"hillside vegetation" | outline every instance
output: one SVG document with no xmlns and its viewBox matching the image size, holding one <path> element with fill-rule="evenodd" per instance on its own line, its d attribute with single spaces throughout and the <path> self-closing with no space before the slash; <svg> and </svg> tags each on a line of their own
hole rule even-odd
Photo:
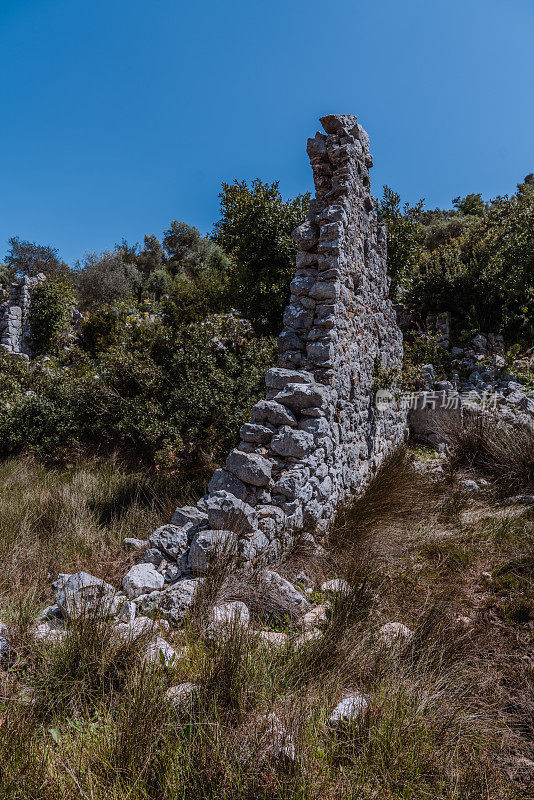
<svg viewBox="0 0 534 800">
<path fill-rule="evenodd" d="M 379 470 L 365 495 L 341 510 L 318 547 L 306 529 L 289 548 L 281 541 L 278 562 L 267 565 L 290 583 L 308 613 L 294 614 L 287 599 L 258 590 L 263 573 L 256 569 L 245 575 L 229 553 L 220 552 L 216 568 L 210 568 L 180 631 L 155 613 L 115 624 L 101 614 L 102 608 L 74 615 L 67 628 L 50 607 L 62 575 L 84 570 L 118 588 L 149 534 L 203 492 L 214 468 L 237 442 L 252 405 L 264 395 L 264 372 L 276 361 L 276 338 L 296 258 L 290 231 L 304 219 L 310 197 L 282 199 L 277 184 L 236 182 L 221 188 L 221 214 L 211 237 L 174 220 L 160 238 L 149 234 L 141 247 L 123 241 L 107 253 L 90 253 L 77 265 L 65 265 L 54 248 L 13 237 L 1 273 L 4 286 L 15 276 L 45 273 L 48 279 L 33 289 L 33 357 L 25 362 L 0 349 L 0 797 L 8 800 L 513 800 L 534 795 L 534 435 L 532 425 L 516 415 L 510 425 L 474 413 L 464 428 L 450 429 L 440 453 L 412 446 L 396 453 Z M 395 300 L 410 313 L 402 387 L 417 390 L 430 367 L 442 381 L 463 362 L 466 374 L 491 373 L 507 402 L 530 413 L 529 397 L 518 390 L 534 383 L 534 179 L 530 175 L 512 196 L 485 203 L 477 193 L 454 201 L 454 209 L 426 211 L 422 203 L 402 208 L 399 196 L 386 187 L 377 207 L 380 219 L 388 226 L 389 268 Z M 427 314 L 449 311 L 452 315 L 452 343 L 472 354 L 456 361 L 426 329 Z M 467 351 L 475 334 L 500 334 L 505 338 L 497 382 L 493 354 Z M 238 615 L 214 625 L 213 604 L 246 602 L 250 625 Z M 154 636 L 165 636 L 170 658 L 152 645 Z M 387 388 L 389 377 L 377 368 L 376 388 Z M 508 372 L 520 364 L 523 387 Z"/>
</svg>

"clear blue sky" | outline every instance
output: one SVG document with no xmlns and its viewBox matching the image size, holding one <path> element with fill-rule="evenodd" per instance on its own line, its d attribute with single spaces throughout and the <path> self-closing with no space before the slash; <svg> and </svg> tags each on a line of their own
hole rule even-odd
<svg viewBox="0 0 534 800">
<path fill-rule="evenodd" d="M 376 165 L 371 174 L 375 195 L 386 182 L 412 202 L 424 195 L 429 206 L 449 206 L 454 195 L 481 191 L 486 198 L 513 191 L 517 182 L 534 169 L 534 0 L 320 0 L 239 0 L 192 2 L 159 0 L 0 0 L 1 123 L 2 187 L 0 206 L 0 257 L 4 255 L 10 234 L 55 245 L 70 263 L 89 249 L 105 249 L 123 238 L 141 242 L 144 233 L 161 234 L 172 218 L 182 219 L 208 233 L 217 217 L 219 183 L 236 178 L 278 180 L 285 196 L 311 189 L 311 175 L 305 151 L 306 138 L 318 128 L 317 118 L 326 113 L 355 113 L 370 135 Z"/>
</svg>

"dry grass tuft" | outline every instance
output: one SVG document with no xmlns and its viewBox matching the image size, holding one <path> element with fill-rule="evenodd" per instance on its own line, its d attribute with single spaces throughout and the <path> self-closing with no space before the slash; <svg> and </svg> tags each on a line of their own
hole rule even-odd
<svg viewBox="0 0 534 800">
<path fill-rule="evenodd" d="M 454 469 L 467 468 L 481 473 L 491 480 L 500 494 L 525 493 L 534 493 L 534 429 L 526 425 L 513 426 L 490 415 L 479 413 L 471 413 L 465 417 L 463 426 L 448 426 L 446 434 L 451 452 L 451 464 Z"/>
</svg>

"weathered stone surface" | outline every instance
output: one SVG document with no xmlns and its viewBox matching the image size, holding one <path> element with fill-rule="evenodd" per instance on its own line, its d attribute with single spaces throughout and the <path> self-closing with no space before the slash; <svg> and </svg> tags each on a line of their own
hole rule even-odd
<svg viewBox="0 0 534 800">
<path fill-rule="evenodd" d="M 397 622 L 391 622 L 385 624 L 379 629 L 378 636 L 380 643 L 386 646 L 391 646 L 397 643 L 405 643 L 410 641 L 413 636 L 413 632 L 404 624 Z"/>
<path fill-rule="evenodd" d="M 190 523 L 195 526 L 201 526 L 207 522 L 207 515 L 196 507 L 192 506 L 186 506 L 176 509 L 172 519 L 172 524 L 178 527 L 183 527 Z"/>
<path fill-rule="evenodd" d="M 166 617 L 175 625 L 180 625 L 184 620 L 188 610 L 193 602 L 196 593 L 201 584 L 202 578 L 195 579 L 185 579 L 180 581 L 176 584 L 162 591 L 156 591 L 151 593 L 141 602 L 140 607 L 141 612 L 147 614 L 152 613 L 159 610 Z"/>
<path fill-rule="evenodd" d="M 273 433 L 273 429 L 259 424 L 246 423 L 241 427 L 240 432 L 241 439 L 246 442 L 262 444 L 266 444 L 271 440 Z"/>
<path fill-rule="evenodd" d="M 219 491 L 225 491 L 233 495 L 240 500 L 245 501 L 249 496 L 251 490 L 242 481 L 229 471 L 224 469 L 217 469 L 214 473 L 211 481 L 208 487 L 208 493 L 213 494 Z"/>
<path fill-rule="evenodd" d="M 310 610 L 311 606 L 302 593 L 297 589 L 287 580 L 274 571 L 270 570 L 263 570 L 260 577 L 260 590 L 266 590 L 278 599 L 281 604 L 285 605 L 287 612 L 292 618 L 297 619 L 301 618 Z"/>
<path fill-rule="evenodd" d="M 158 549 L 174 560 L 178 560 L 183 553 L 187 550 L 188 544 L 188 530 L 193 526 L 180 527 L 170 524 L 162 526 L 154 531 L 150 536 L 149 541 L 151 546 Z"/>
<path fill-rule="evenodd" d="M 254 532 L 257 527 L 257 514 L 254 508 L 245 502 L 239 500 L 233 495 L 228 492 L 218 491 L 209 496 L 205 502 L 205 507 L 207 508 L 209 524 L 212 529 L 219 529 L 234 530 L 242 535 L 248 535 Z"/>
<path fill-rule="evenodd" d="M 232 547 L 235 550 L 237 542 L 237 537 L 231 530 L 203 530 L 194 535 L 189 552 L 188 562 L 190 569 L 197 573 L 202 573 L 206 571 L 211 561 L 218 555 Z"/>
<path fill-rule="evenodd" d="M 271 446 L 274 451 L 280 455 L 286 457 L 290 456 L 296 458 L 301 458 L 311 452 L 314 447 L 314 439 L 312 435 L 303 431 L 295 430 L 288 428 L 282 428 L 279 434 L 274 437 L 271 442 Z"/>
<path fill-rule="evenodd" d="M 318 384 L 309 385 L 301 384 L 287 384 L 281 392 L 273 399 L 294 411 L 299 411 L 305 408 L 320 407 L 324 406 L 326 395 L 326 388 Z"/>
<path fill-rule="evenodd" d="M 285 369 L 277 367 L 273 367 L 267 371 L 265 381 L 267 388 L 281 390 L 289 383 L 298 383 L 309 384 L 314 382 L 313 373 L 302 370 L 295 370 Z"/>
<path fill-rule="evenodd" d="M 56 594 L 56 602 L 64 616 L 76 616 L 96 612 L 106 615 L 112 615 L 117 609 L 116 591 L 114 587 L 102 580 L 82 571 L 68 576 L 58 577 L 58 588 Z"/>
<path fill-rule="evenodd" d="M 145 655 L 145 659 L 149 662 L 164 666 L 170 666 L 178 660 L 179 655 L 175 649 L 167 642 L 159 636 L 155 641 L 150 643 L 147 648 Z"/>
<path fill-rule="evenodd" d="M 318 226 L 308 219 L 293 231 L 292 238 L 299 247 L 300 249 L 305 251 L 309 250 L 317 244 L 319 240 L 320 232 Z"/>
<path fill-rule="evenodd" d="M 231 635 L 236 628 L 240 628 L 247 629 L 250 623 L 250 614 L 246 605 L 240 601 L 232 601 L 217 604 L 211 609 L 208 615 L 208 623 L 206 634 L 209 639 L 216 639 L 222 636 Z"/>
<path fill-rule="evenodd" d="M 148 540 L 144 540 L 130 537 L 126 537 L 123 541 L 123 547 L 126 549 L 138 550 L 142 550 L 146 549 L 149 545 Z"/>
<path fill-rule="evenodd" d="M 334 729 L 338 729 L 344 725 L 360 721 L 366 712 L 368 707 L 368 701 L 363 694 L 352 694 L 341 701 L 332 712 L 328 722 L 329 726 Z"/>
<path fill-rule="evenodd" d="M 272 469 L 272 462 L 255 453 L 243 453 L 235 448 L 226 459 L 226 468 L 238 478 L 245 483 L 260 487 L 269 485 Z"/>
<path fill-rule="evenodd" d="M 164 578 L 156 569 L 152 563 L 144 563 L 132 566 L 124 578 L 122 584 L 123 589 L 129 599 L 133 599 L 141 595 L 163 588 L 164 582 Z"/>
<path fill-rule="evenodd" d="M 117 621 L 120 623 L 130 624 L 134 621 L 136 614 L 136 604 L 130 601 L 125 601 L 121 606 L 118 613 L 117 617 Z"/>
<path fill-rule="evenodd" d="M 199 689 L 197 685 L 191 682 L 187 682 L 170 687 L 166 693 L 166 699 L 173 711 L 181 715 L 191 714 L 194 710 L 197 701 Z"/>
<path fill-rule="evenodd" d="M 290 410 L 274 400 L 262 400 L 255 404 L 252 410 L 251 416 L 252 422 L 261 424 L 265 423 L 269 423 L 276 427 L 283 425 L 287 425 L 293 427 L 297 427 L 297 421 L 295 416 Z"/>
<path fill-rule="evenodd" d="M 320 121 L 327 134 L 336 134 L 342 136 L 349 134 L 354 136 L 358 136 L 358 128 L 357 117 L 354 115 L 326 115 L 320 118 Z"/>
</svg>

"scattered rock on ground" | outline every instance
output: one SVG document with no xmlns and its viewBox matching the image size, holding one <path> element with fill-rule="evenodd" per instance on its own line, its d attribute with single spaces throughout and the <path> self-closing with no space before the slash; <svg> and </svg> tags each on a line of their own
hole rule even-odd
<svg viewBox="0 0 534 800">
<path fill-rule="evenodd" d="M 132 537 L 126 537 L 123 541 L 123 546 L 125 549 L 142 550 L 146 549 L 149 544 L 148 540 L 141 539 Z"/>
<path fill-rule="evenodd" d="M 146 660 L 152 663 L 159 664 L 163 666 L 170 666 L 180 657 L 179 653 L 165 640 L 159 637 L 155 641 L 150 643 L 147 648 L 145 656 Z"/>
<path fill-rule="evenodd" d="M 185 579 L 162 591 L 158 591 L 152 592 L 145 597 L 139 605 L 141 612 L 146 614 L 158 611 L 169 619 L 171 623 L 177 626 L 183 623 L 187 612 L 194 600 L 195 594 L 202 582 L 202 578 L 195 579 Z"/>
<path fill-rule="evenodd" d="M 64 616 L 79 616 L 83 613 L 97 612 L 106 615 L 113 615 L 116 611 L 118 604 L 114 587 L 102 580 L 82 571 L 69 576 L 59 575 L 56 584 L 57 588 L 56 597 L 56 602 Z"/>
<path fill-rule="evenodd" d="M 348 582 L 341 578 L 336 578 L 325 581 L 321 586 L 321 591 L 324 592 L 344 594 L 346 595 L 351 592 L 351 587 Z"/>
<path fill-rule="evenodd" d="M 323 604 L 315 607 L 305 614 L 303 620 L 303 626 L 304 630 L 311 630 L 323 624 L 327 621 L 327 605 Z"/>
<path fill-rule="evenodd" d="M 378 632 L 378 636 L 380 643 L 386 646 L 391 646 L 397 643 L 404 643 L 410 641 L 413 636 L 413 631 L 405 625 L 399 622 L 391 622 L 383 625 Z"/>
<path fill-rule="evenodd" d="M 171 708 L 176 712 L 180 714 L 191 714 L 195 707 L 198 694 L 198 686 L 191 682 L 187 682 L 170 687 L 166 693 L 166 698 Z"/>
<path fill-rule="evenodd" d="M 234 628 L 248 628 L 250 621 L 250 615 L 249 610 L 243 602 L 239 601 L 231 601 L 217 604 L 209 611 L 208 619 L 207 636 L 211 638 L 230 633 Z"/>
<path fill-rule="evenodd" d="M 6 624 L 0 621 L 0 661 L 5 660 L 9 657 L 11 650 L 9 634 L 8 628 Z"/>
<path fill-rule="evenodd" d="M 134 599 L 139 596 L 155 590 L 162 589 L 164 584 L 164 578 L 156 569 L 152 563 L 143 563 L 132 566 L 123 579 L 122 585 L 125 592 L 129 599 Z"/>
<path fill-rule="evenodd" d="M 266 569 L 262 571 L 260 578 L 259 592 L 266 589 L 280 605 L 285 606 L 288 615 L 294 619 L 300 619 L 309 611 L 311 607 L 304 595 L 287 580 L 274 571 Z"/>
<path fill-rule="evenodd" d="M 362 718 L 368 707 L 368 701 L 362 694 L 356 693 L 347 697 L 340 702 L 333 711 L 328 721 L 329 727 L 337 729 L 348 723 L 356 722 Z"/>
</svg>

